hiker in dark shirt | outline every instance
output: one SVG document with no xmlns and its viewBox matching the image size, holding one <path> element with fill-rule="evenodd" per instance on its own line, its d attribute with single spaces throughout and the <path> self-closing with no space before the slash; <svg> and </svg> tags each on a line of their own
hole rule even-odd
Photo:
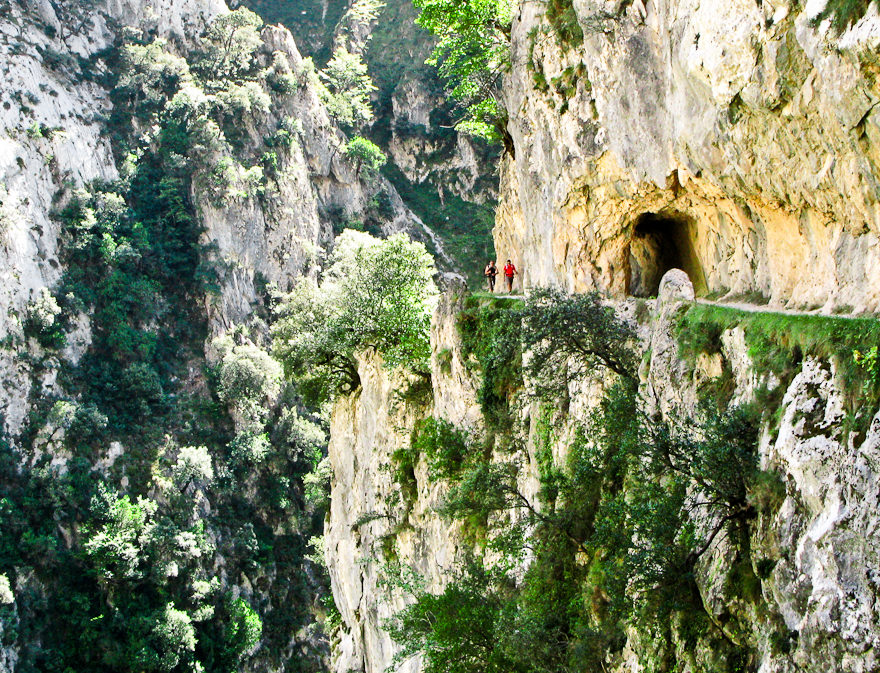
<svg viewBox="0 0 880 673">
<path fill-rule="evenodd" d="M 498 270 L 495 264 L 494 259 L 487 264 L 485 268 L 484 273 L 488 280 L 489 289 L 490 293 L 494 293 L 495 283 L 496 277 L 498 273 Z"/>
<path fill-rule="evenodd" d="M 512 288 L 513 284 L 514 276 L 518 274 L 517 270 L 514 264 L 508 259 L 503 269 L 504 273 L 507 290 L 508 294 L 512 294 Z"/>
</svg>

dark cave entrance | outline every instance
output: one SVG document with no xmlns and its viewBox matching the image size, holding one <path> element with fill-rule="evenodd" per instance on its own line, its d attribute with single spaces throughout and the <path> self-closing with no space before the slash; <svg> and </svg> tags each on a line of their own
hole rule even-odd
<svg viewBox="0 0 880 673">
<path fill-rule="evenodd" d="M 696 295 L 705 294 L 706 284 L 702 268 L 694 245 L 695 233 L 695 224 L 690 217 L 679 213 L 644 213 L 638 217 L 634 226 L 629 251 L 629 263 L 628 294 L 637 297 L 652 297 L 657 295 L 661 279 L 668 270 L 675 268 L 685 271 L 693 284 Z"/>
</svg>

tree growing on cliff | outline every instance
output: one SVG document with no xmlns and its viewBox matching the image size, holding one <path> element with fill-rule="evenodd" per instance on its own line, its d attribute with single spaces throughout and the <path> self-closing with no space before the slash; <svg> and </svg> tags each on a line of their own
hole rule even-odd
<svg viewBox="0 0 880 673">
<path fill-rule="evenodd" d="M 259 16 L 245 7 L 241 7 L 233 11 L 219 16 L 210 23 L 203 37 L 204 56 L 199 65 L 199 69 L 210 79 L 221 81 L 239 79 L 252 70 L 255 64 L 256 52 L 263 43 L 259 33 L 264 23 Z"/>
<path fill-rule="evenodd" d="M 464 108 L 464 117 L 456 126 L 459 130 L 494 141 L 508 137 L 505 128 L 506 113 L 499 97 L 500 79 L 510 66 L 511 1 L 505 0 L 414 0 L 415 5 L 421 12 L 416 23 L 437 36 L 438 42 L 427 63 L 437 66 L 439 73 L 451 87 L 450 96 L 459 101 Z"/>
<path fill-rule="evenodd" d="M 369 140 L 360 136 L 357 136 L 346 143 L 344 151 L 345 155 L 356 164 L 356 175 L 360 175 L 361 171 L 365 169 L 365 172 L 372 174 L 379 170 L 387 161 L 387 157 L 378 146 Z"/>
<path fill-rule="evenodd" d="M 340 46 L 334 52 L 332 57 L 320 74 L 321 88 L 319 92 L 330 116 L 342 126 L 349 128 L 358 128 L 370 122 L 374 116 L 370 101 L 370 95 L 376 89 L 367 71 L 367 66 L 360 54 L 351 54 L 344 46 Z"/>
<path fill-rule="evenodd" d="M 429 324 L 436 289 L 432 279 L 435 269 L 433 259 L 421 243 L 410 241 L 401 233 L 382 240 L 365 233 L 348 230 L 339 235 L 329 266 L 320 284 L 305 279 L 281 301 L 277 310 L 278 320 L 274 329 L 274 348 L 289 374 L 298 380 L 303 395 L 311 401 L 319 402 L 355 389 L 359 383 L 355 358 L 355 351 L 372 348 L 379 352 L 389 366 L 403 366 L 424 371 L 430 353 Z"/>
</svg>

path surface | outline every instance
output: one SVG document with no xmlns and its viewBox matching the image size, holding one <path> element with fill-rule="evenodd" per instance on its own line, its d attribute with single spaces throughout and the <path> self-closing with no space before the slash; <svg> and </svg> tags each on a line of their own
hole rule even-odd
<svg viewBox="0 0 880 673">
<path fill-rule="evenodd" d="M 823 313 L 819 310 L 804 310 L 781 307 L 774 307 L 764 304 L 757 304 L 735 301 L 729 302 L 699 298 L 693 299 L 694 303 L 725 308 L 729 308 L 751 313 L 768 313 L 798 316 L 812 316 L 828 318 L 838 318 L 850 320 L 871 319 L 879 319 L 877 315 L 867 314 L 850 314 L 846 313 L 836 314 Z M 493 293 L 495 298 L 526 299 L 525 295 L 519 294 Z"/>
<path fill-rule="evenodd" d="M 800 316 L 812 316 L 830 318 L 839 318 L 851 320 L 868 319 L 878 319 L 874 316 L 869 314 L 857 315 L 844 313 L 838 314 L 833 314 L 823 313 L 818 310 L 802 310 L 779 307 L 771 307 L 767 305 L 754 304 L 743 302 L 726 302 L 714 300 L 709 300 L 701 298 L 695 298 L 695 303 L 739 310 L 752 313 L 769 313 Z"/>
</svg>

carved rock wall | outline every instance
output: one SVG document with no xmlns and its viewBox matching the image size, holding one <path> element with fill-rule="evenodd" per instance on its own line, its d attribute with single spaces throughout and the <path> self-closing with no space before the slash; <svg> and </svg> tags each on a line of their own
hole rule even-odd
<svg viewBox="0 0 880 673">
<path fill-rule="evenodd" d="M 814 27 L 813 20 L 824 3 L 754 2 L 742 0 L 721 4 L 704 0 L 638 0 L 628 3 L 575 0 L 574 7 L 584 38 L 583 45 L 561 47 L 539 3 L 521 3 L 513 24 L 513 69 L 504 86 L 515 153 L 502 167 L 502 197 L 494 234 L 499 257 L 518 261 L 526 285 L 559 285 L 578 291 L 596 288 L 617 295 L 654 295 L 663 272 L 676 266 L 686 269 L 699 294 L 761 294 L 776 304 L 875 311 L 880 305 L 877 264 L 880 257 L 880 174 L 877 67 L 880 22 L 875 9 L 840 37 L 832 32 L 827 21 Z"/>
</svg>

